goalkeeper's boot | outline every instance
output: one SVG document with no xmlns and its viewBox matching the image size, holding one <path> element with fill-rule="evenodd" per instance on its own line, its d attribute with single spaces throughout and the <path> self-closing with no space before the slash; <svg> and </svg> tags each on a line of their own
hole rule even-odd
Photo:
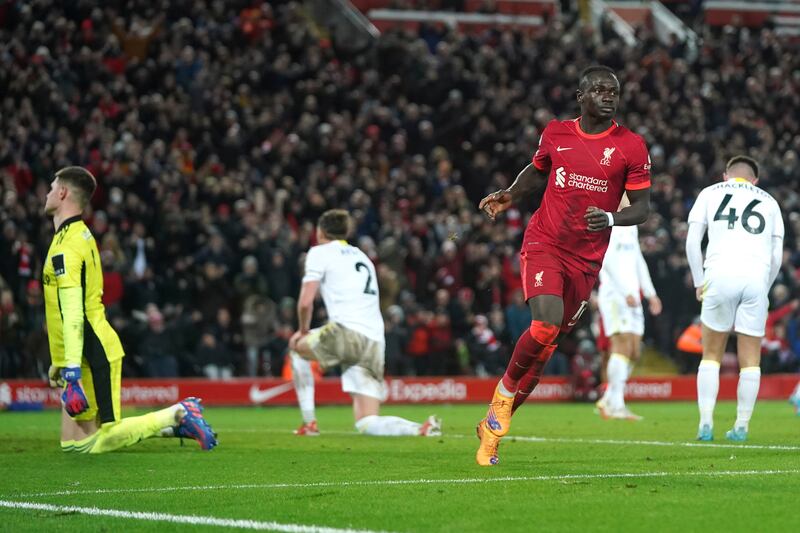
<svg viewBox="0 0 800 533">
<path fill-rule="evenodd" d="M 419 434 L 420 436 L 431 437 L 440 436 L 442 435 L 441 424 L 441 419 L 434 415 L 430 415 L 426 420 L 420 427 Z"/>
<path fill-rule="evenodd" d="M 189 438 L 197 440 L 203 450 L 210 450 L 217 446 L 216 434 L 202 414 L 203 409 L 200 398 L 190 397 L 181 401 L 180 404 L 185 412 L 177 428 L 176 435 L 182 438 Z"/>
<path fill-rule="evenodd" d="M 311 422 L 305 423 L 301 425 L 298 429 L 294 431 L 294 434 L 300 436 L 319 436 L 320 434 L 317 424 L 317 420 L 312 420 Z"/>
<path fill-rule="evenodd" d="M 696 440 L 701 441 L 713 441 L 713 435 L 712 428 L 709 424 L 704 424 L 699 430 L 697 435 Z"/>
<path fill-rule="evenodd" d="M 728 440 L 736 442 L 743 442 L 747 440 L 748 435 L 748 431 L 743 427 L 734 428 L 726 432 L 725 437 Z"/>
<path fill-rule="evenodd" d="M 499 383 L 496 388 L 486 416 L 484 426 L 497 437 L 501 437 L 509 432 L 512 413 L 514 398 L 505 396 L 499 392 Z"/>
<path fill-rule="evenodd" d="M 477 433 L 480 440 L 480 444 L 476 454 L 476 462 L 481 466 L 496 466 L 499 462 L 498 450 L 501 439 L 488 429 L 485 418 L 479 422 L 476 428 Z"/>
</svg>

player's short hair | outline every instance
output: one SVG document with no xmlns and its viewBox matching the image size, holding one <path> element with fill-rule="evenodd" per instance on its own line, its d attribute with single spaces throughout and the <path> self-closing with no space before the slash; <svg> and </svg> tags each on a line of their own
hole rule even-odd
<svg viewBox="0 0 800 533">
<path fill-rule="evenodd" d="M 580 73 L 579 80 L 579 88 L 583 91 L 588 83 L 588 77 L 592 74 L 596 72 L 603 72 L 609 74 L 618 80 L 616 73 L 613 69 L 607 66 L 603 65 L 592 65 L 587 67 Z"/>
<path fill-rule="evenodd" d="M 80 209 L 84 209 L 88 204 L 95 191 L 97 186 L 95 177 L 85 168 L 78 166 L 69 166 L 61 169 L 55 173 L 55 177 L 63 184 L 67 186 L 75 196 Z"/>
<path fill-rule="evenodd" d="M 759 177 L 759 166 L 755 159 L 745 155 L 738 155 L 733 157 L 727 162 L 726 167 L 726 171 L 736 164 L 743 164 L 749 166 L 752 170 L 753 174 L 756 179 Z"/>
<path fill-rule="evenodd" d="M 327 237 L 333 240 L 341 240 L 346 239 L 350 232 L 351 222 L 351 218 L 348 212 L 343 209 L 332 209 L 323 213 L 318 220 L 318 226 Z"/>
</svg>

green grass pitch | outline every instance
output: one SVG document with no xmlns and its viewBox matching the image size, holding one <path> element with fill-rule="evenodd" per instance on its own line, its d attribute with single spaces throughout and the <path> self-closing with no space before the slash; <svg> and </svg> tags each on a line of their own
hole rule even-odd
<svg viewBox="0 0 800 533">
<path fill-rule="evenodd" d="M 321 437 L 296 437 L 291 432 L 300 422 L 297 408 L 208 408 L 205 414 L 219 434 L 220 446 L 212 452 L 201 452 L 193 440 L 180 447 L 177 439 L 152 439 L 115 453 L 98 456 L 66 455 L 58 449 L 59 413 L 0 413 L 0 531 L 208 531 L 232 526 L 302 532 L 354 530 L 405 532 L 428 531 L 684 531 L 800 531 L 800 419 L 785 402 L 759 402 L 750 430 L 751 438 L 745 445 L 729 443 L 722 438 L 735 417 L 735 404 L 726 401 L 717 405 L 716 440 L 710 445 L 695 443 L 696 407 L 693 403 L 641 403 L 631 407 L 646 418 L 641 422 L 601 421 L 587 404 L 526 405 L 515 417 L 512 432 L 500 447 L 501 465 L 481 469 L 473 462 L 477 443 L 473 429 L 485 406 L 388 406 L 383 413 L 421 420 L 433 411 L 445 419 L 443 438 L 378 438 L 355 434 L 349 407 L 318 408 Z M 8 508 L 8 501 L 60 506 L 37 508 Z M 83 508 L 119 511 L 118 516 L 91 516 Z M 184 523 L 174 523 L 174 515 L 188 516 Z"/>
</svg>

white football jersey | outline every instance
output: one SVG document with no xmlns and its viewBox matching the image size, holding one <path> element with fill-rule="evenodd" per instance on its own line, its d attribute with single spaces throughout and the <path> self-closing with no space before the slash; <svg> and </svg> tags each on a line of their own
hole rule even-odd
<svg viewBox="0 0 800 533">
<path fill-rule="evenodd" d="M 770 194 L 742 178 L 735 178 L 709 186 L 702 190 L 690 212 L 688 219 L 689 223 L 701 223 L 707 226 L 708 242 L 704 263 L 705 271 L 719 269 L 747 274 L 757 278 L 768 278 L 772 259 L 773 236 L 783 239 L 784 227 L 779 205 Z"/>
<path fill-rule="evenodd" d="M 634 226 L 613 226 L 608 247 L 599 276 L 600 285 L 598 291 L 599 299 L 613 298 L 624 299 L 628 294 L 640 299 L 640 291 L 648 298 L 654 296 L 655 292 L 647 265 L 641 252 L 638 236 L 638 228 Z"/>
<path fill-rule="evenodd" d="M 375 267 L 371 260 L 358 248 L 350 245 L 344 241 L 333 241 L 328 243 L 315 246 L 310 249 L 306 257 L 303 281 L 320 281 L 320 292 L 328 313 L 329 319 L 379 342 L 384 342 L 384 324 L 379 305 L 379 292 Z"/>
</svg>

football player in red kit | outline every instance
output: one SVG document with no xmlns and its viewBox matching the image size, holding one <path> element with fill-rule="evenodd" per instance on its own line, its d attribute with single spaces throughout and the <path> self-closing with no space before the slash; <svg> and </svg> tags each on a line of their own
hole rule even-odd
<svg viewBox="0 0 800 533">
<path fill-rule="evenodd" d="M 581 111 L 581 117 L 565 121 L 553 120 L 546 126 L 531 163 L 522 170 L 509 188 L 492 193 L 481 200 L 479 207 L 492 219 L 536 189 L 546 186 L 541 204 L 529 221 L 521 248 L 521 273 L 525 297 L 532 314 L 531 326 L 518 340 L 506 371 L 497 386 L 486 417 L 478 424 L 478 435 L 482 442 L 475 457 L 479 465 L 490 466 L 499 463 L 497 452 L 500 440 L 509 430 L 512 413 L 531 393 L 538 383 L 543 369 L 558 344 L 559 336 L 570 331 L 584 312 L 601 268 L 613 225 L 627 226 L 641 224 L 647 219 L 650 209 L 650 160 L 644 140 L 614 120 L 619 102 L 620 84 L 613 70 L 603 66 L 591 66 L 581 73 L 577 98 Z M 626 192 L 631 205 L 617 212 L 622 195 Z"/>
</svg>

